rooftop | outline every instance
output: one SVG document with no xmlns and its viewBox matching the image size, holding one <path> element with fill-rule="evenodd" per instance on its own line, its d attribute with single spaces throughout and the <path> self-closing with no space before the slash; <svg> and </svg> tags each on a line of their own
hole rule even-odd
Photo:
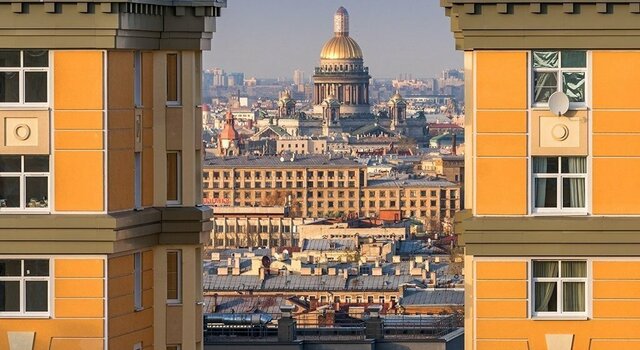
<svg viewBox="0 0 640 350">
<path fill-rule="evenodd" d="M 443 179 L 418 178 L 420 179 L 405 179 L 401 180 L 391 179 L 383 179 L 369 180 L 367 188 L 403 187 L 458 187 L 458 185 Z"/>
<path fill-rule="evenodd" d="M 247 167 L 254 168 L 294 168 L 303 167 L 326 168 L 347 167 L 349 168 L 364 167 L 355 161 L 349 158 L 325 156 L 326 155 L 297 155 L 290 157 L 268 156 L 259 157 L 253 156 L 237 156 L 215 157 L 204 160 L 203 169 L 212 168 Z"/>
</svg>

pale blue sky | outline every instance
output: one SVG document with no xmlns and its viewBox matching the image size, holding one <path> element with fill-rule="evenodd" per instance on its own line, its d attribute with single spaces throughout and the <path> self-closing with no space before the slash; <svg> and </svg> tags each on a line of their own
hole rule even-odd
<svg viewBox="0 0 640 350">
<path fill-rule="evenodd" d="M 308 77 L 319 61 L 319 54 L 324 42 L 333 36 L 333 15 L 339 6 L 344 6 L 350 13 L 350 34 L 360 45 L 364 53 L 365 65 L 369 66 L 371 75 L 375 78 L 392 78 L 401 73 L 409 73 L 416 77 L 433 77 L 446 68 L 458 68 L 462 66 L 462 52 L 454 50 L 454 42 L 449 20 L 437 0 L 228 0 L 228 6 L 217 20 L 217 31 L 214 35 L 211 51 L 204 54 L 203 68 L 221 67 L 228 72 L 237 71 L 244 72 L 246 77 L 255 76 L 259 78 L 274 77 L 291 77 L 295 69 L 302 69 Z"/>
</svg>

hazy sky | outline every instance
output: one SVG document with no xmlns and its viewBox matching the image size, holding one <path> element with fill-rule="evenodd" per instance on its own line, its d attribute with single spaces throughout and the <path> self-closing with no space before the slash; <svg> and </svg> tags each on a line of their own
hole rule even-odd
<svg viewBox="0 0 640 350">
<path fill-rule="evenodd" d="M 365 62 L 374 78 L 392 78 L 401 73 L 409 73 L 416 77 L 433 77 L 446 68 L 457 68 L 462 66 L 462 53 L 454 50 L 454 41 L 449 22 L 437 0 L 228 0 L 228 5 L 217 20 L 217 31 L 214 35 L 211 52 L 205 52 L 203 65 L 205 69 L 219 67 L 228 72 L 244 72 L 246 77 L 291 77 L 294 69 L 303 69 L 307 78 L 319 61 L 319 55 L 324 43 L 333 36 L 333 15 L 339 6 L 344 6 L 350 14 L 350 34 L 362 47 Z"/>
</svg>

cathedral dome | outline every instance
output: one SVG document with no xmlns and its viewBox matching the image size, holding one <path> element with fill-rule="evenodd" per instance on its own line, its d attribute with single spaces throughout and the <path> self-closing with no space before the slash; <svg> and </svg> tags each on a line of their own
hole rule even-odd
<svg viewBox="0 0 640 350">
<path fill-rule="evenodd" d="M 326 42 L 321 52 L 321 59 L 334 59 L 338 60 L 347 59 L 362 59 L 363 57 L 362 51 L 360 47 L 354 39 L 348 36 L 335 36 Z"/>
</svg>

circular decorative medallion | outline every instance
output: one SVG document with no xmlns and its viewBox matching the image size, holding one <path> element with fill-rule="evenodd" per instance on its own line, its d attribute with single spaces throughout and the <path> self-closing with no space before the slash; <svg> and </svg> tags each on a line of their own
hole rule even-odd
<svg viewBox="0 0 640 350">
<path fill-rule="evenodd" d="M 15 126 L 14 131 L 14 135 L 17 139 L 21 141 L 25 141 L 29 138 L 31 134 L 31 130 L 29 126 L 25 124 L 19 124 Z"/>
<path fill-rule="evenodd" d="M 562 124 L 557 124 L 552 128 L 551 133 L 551 135 L 555 141 L 563 141 L 567 139 L 569 135 L 569 129 L 566 125 Z"/>
</svg>

